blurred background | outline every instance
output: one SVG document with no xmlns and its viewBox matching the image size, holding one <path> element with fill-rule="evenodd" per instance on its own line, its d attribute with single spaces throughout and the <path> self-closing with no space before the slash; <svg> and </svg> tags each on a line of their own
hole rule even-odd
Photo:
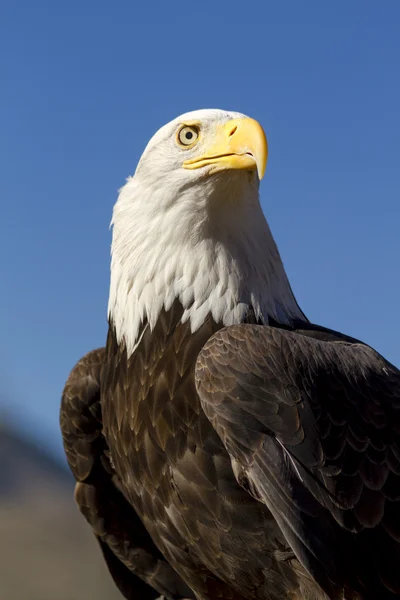
<svg viewBox="0 0 400 600">
<path fill-rule="evenodd" d="M 0 11 L 0 197 L 1 207 L 0 392 L 0 600 L 111 600 L 118 598 L 90 532 L 74 506 L 72 481 L 64 460 L 58 422 L 61 390 L 72 366 L 87 351 L 105 343 L 109 270 L 110 218 L 117 191 L 134 169 L 147 140 L 164 123 L 187 110 L 216 107 L 242 111 L 260 120 L 268 134 L 270 153 L 267 175 L 261 186 L 262 202 L 299 303 L 311 320 L 367 341 L 393 363 L 400 365 L 399 328 L 400 187 L 399 178 L 400 148 L 400 4 L 398 0 L 337 2 L 250 2 L 152 3 L 89 1 L 2 0 Z"/>
</svg>

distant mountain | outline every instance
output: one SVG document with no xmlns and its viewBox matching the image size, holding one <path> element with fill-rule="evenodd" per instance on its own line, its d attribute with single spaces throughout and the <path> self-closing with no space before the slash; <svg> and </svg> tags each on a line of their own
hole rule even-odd
<svg viewBox="0 0 400 600">
<path fill-rule="evenodd" d="M 115 587 L 105 567 L 100 550 L 88 526 L 78 511 L 73 498 L 73 480 L 67 469 L 47 455 L 34 444 L 7 427 L 0 425 L 0 600 L 121 600 L 121 596 Z"/>
</svg>

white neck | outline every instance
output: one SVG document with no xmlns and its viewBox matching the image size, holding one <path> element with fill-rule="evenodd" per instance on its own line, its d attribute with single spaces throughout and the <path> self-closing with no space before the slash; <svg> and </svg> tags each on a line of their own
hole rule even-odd
<svg viewBox="0 0 400 600">
<path fill-rule="evenodd" d="M 269 316 L 283 324 L 288 323 L 294 318 L 304 318 L 292 292 L 275 243 L 260 206 L 258 196 L 258 185 L 249 188 L 248 181 L 243 183 L 243 177 L 233 186 L 226 187 L 226 198 L 221 185 L 212 198 L 214 192 L 203 183 L 196 191 L 196 202 L 193 203 L 193 188 L 181 190 L 179 201 L 166 203 L 165 196 L 168 191 L 161 188 L 152 190 L 151 203 L 146 197 L 136 198 L 140 188 L 133 177 L 122 190 L 114 210 L 110 294 L 108 312 L 115 329 L 118 341 L 124 340 L 130 355 L 135 349 L 142 323 L 146 322 L 153 328 L 162 309 L 169 310 L 175 299 L 179 299 L 184 309 L 182 321 L 189 321 L 192 332 L 196 331 L 210 314 L 216 322 L 227 325 L 241 323 L 251 306 L 257 319 L 267 324 Z M 243 187 L 246 182 L 246 196 L 243 200 Z"/>
</svg>

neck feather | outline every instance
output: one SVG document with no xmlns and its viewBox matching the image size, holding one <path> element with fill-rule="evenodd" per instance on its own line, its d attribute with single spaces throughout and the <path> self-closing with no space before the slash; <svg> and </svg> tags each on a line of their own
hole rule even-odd
<svg viewBox="0 0 400 600">
<path fill-rule="evenodd" d="M 182 322 L 189 321 L 192 332 L 196 331 L 210 314 L 217 324 L 227 325 L 242 323 L 251 308 L 258 321 L 265 323 L 271 318 L 283 324 L 289 324 L 294 319 L 304 319 L 304 315 L 298 306 L 291 289 L 277 248 L 258 201 L 258 191 L 245 202 L 217 202 L 205 212 L 201 202 L 197 202 L 197 211 L 181 196 L 179 204 L 153 212 L 150 219 L 143 220 L 143 211 L 149 213 L 149 207 L 138 207 L 138 203 L 129 200 L 135 192 L 133 179 L 123 190 L 114 210 L 110 293 L 108 312 L 116 331 L 118 342 L 124 340 L 129 355 L 134 351 L 144 322 L 153 329 L 162 310 L 169 310 L 177 298 L 183 306 Z"/>
</svg>

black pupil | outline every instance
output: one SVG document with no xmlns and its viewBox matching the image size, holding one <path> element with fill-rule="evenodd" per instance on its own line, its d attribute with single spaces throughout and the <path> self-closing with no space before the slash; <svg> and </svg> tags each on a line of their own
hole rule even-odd
<svg viewBox="0 0 400 600">
<path fill-rule="evenodd" d="M 191 140 L 193 137 L 193 132 L 189 131 L 190 132 L 186 132 L 186 139 Z"/>
</svg>

